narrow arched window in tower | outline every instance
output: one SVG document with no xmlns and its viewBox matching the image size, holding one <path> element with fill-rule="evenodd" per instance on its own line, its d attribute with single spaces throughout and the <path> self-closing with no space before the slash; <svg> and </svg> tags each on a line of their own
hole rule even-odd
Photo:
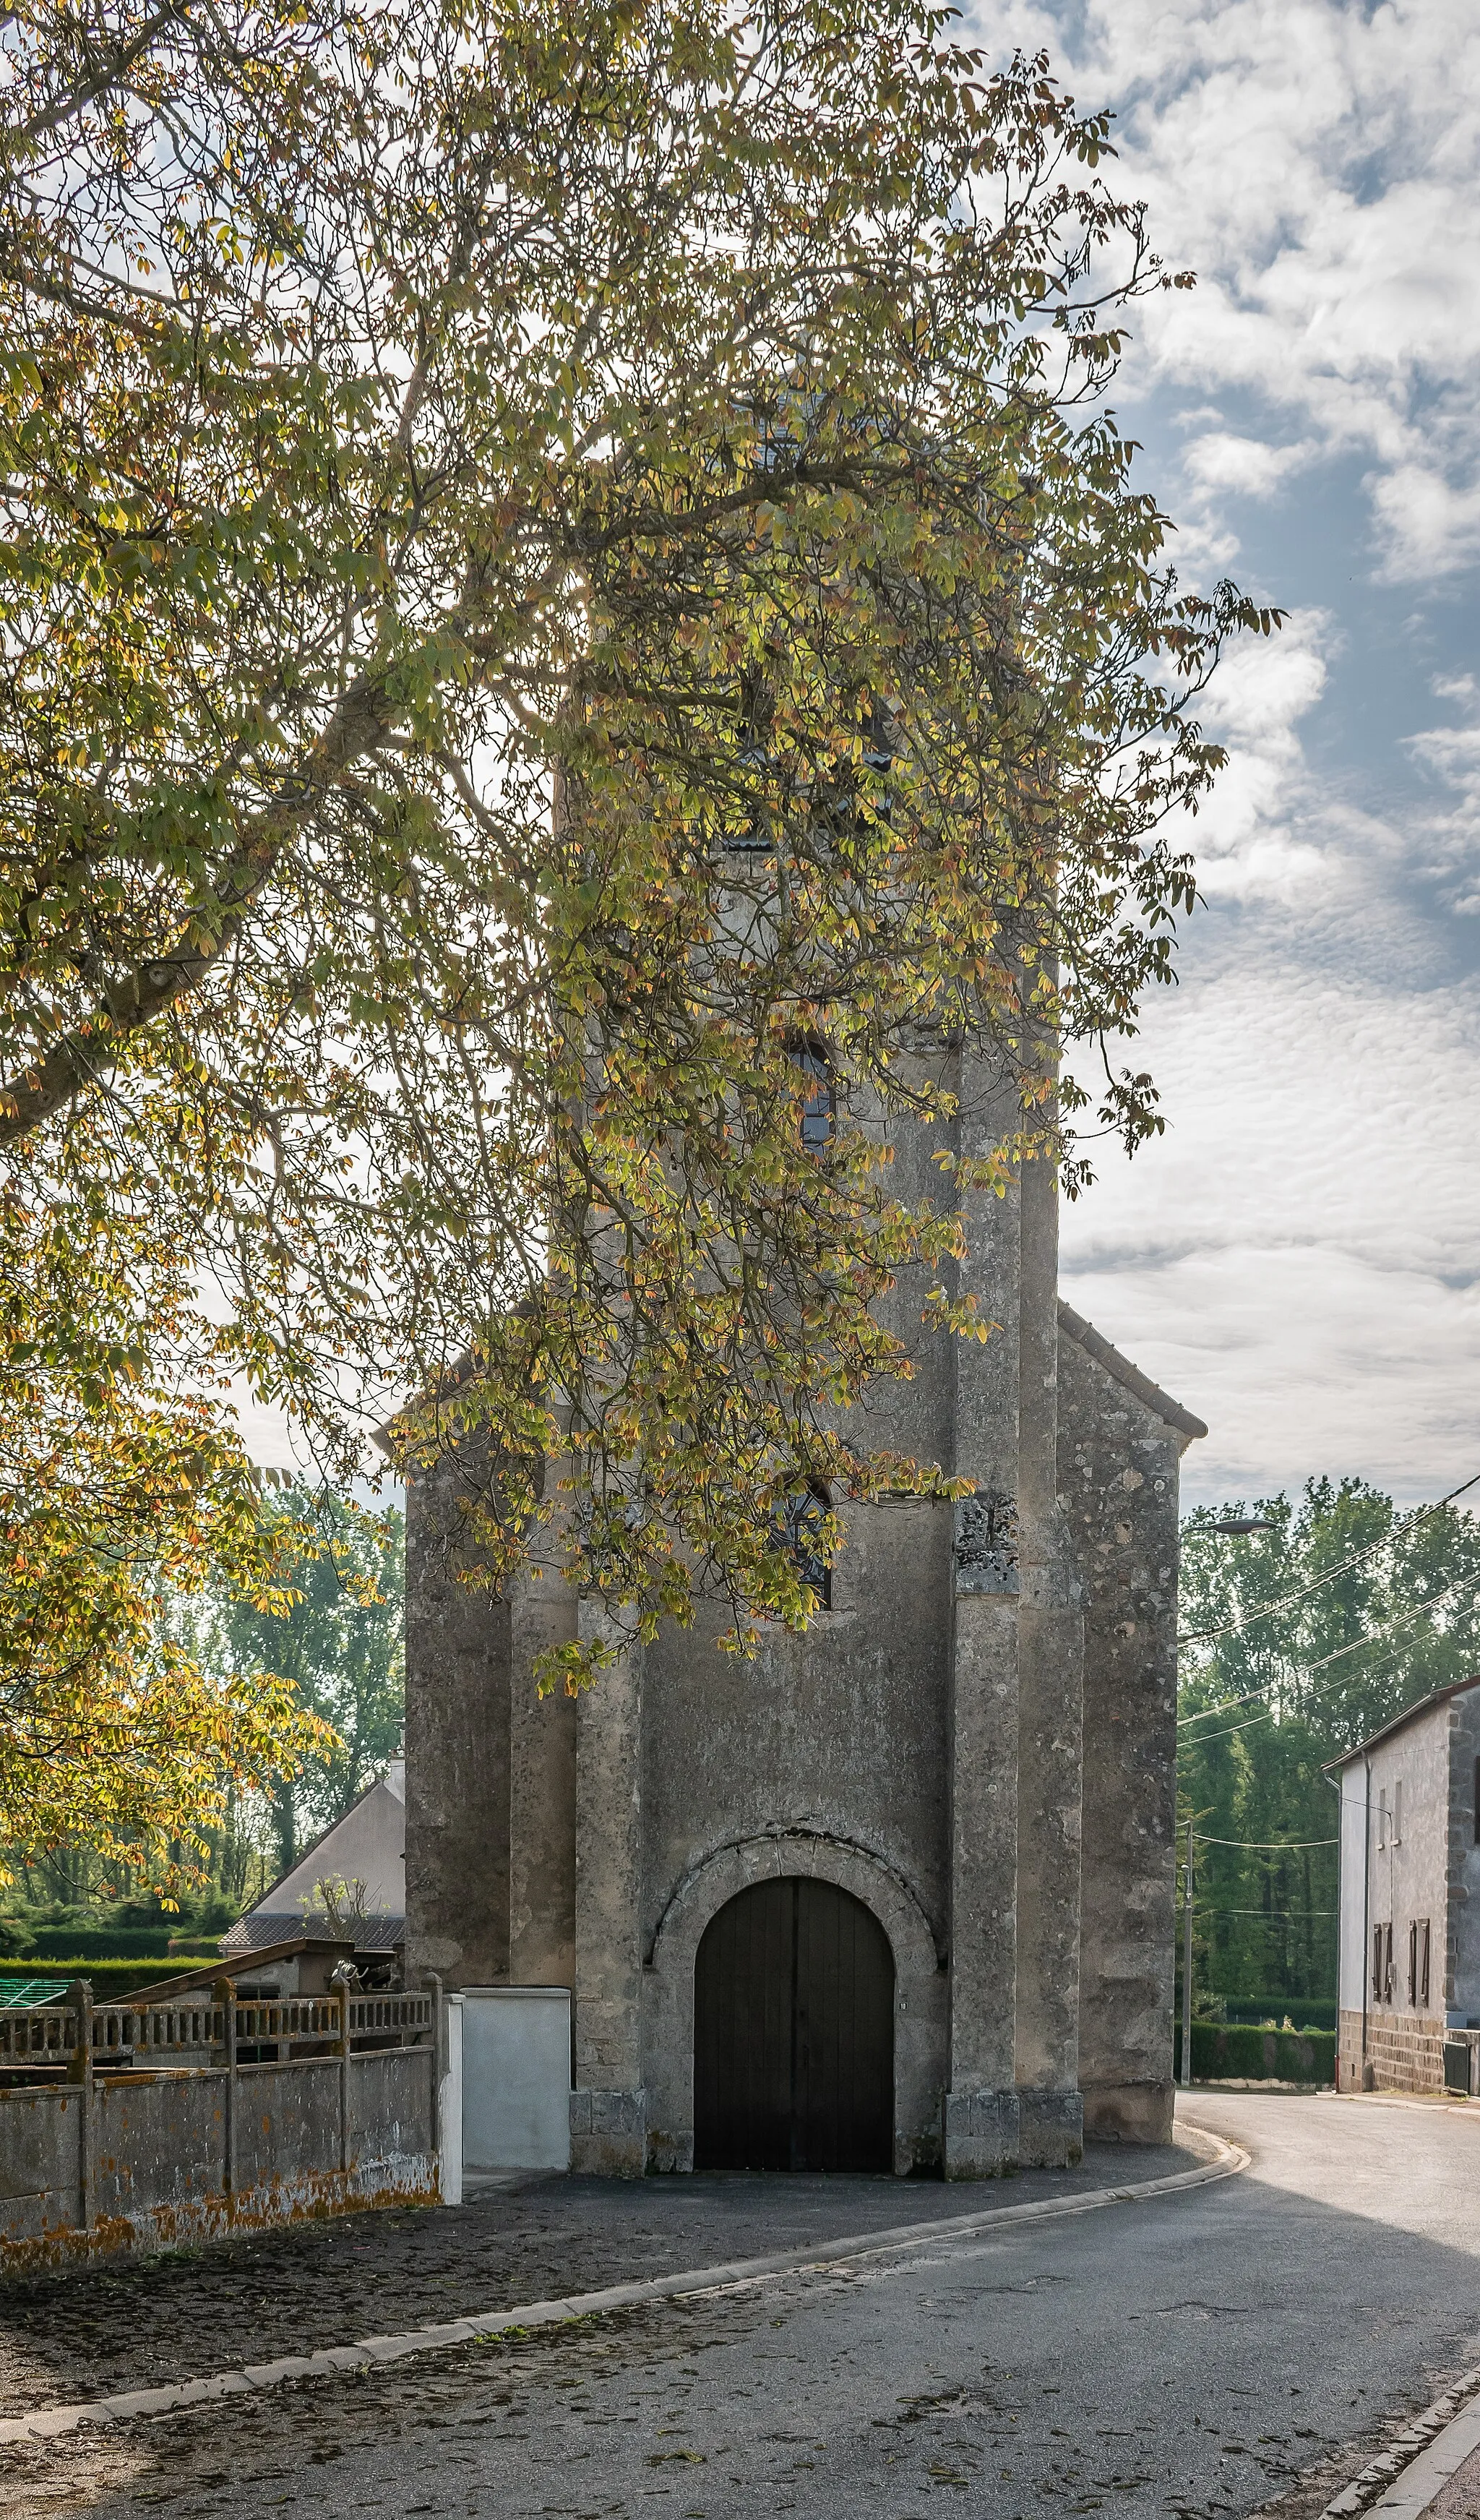
<svg viewBox="0 0 1480 2520">
<path fill-rule="evenodd" d="M 831 1063 L 824 1043 L 810 1039 L 792 1044 L 790 1055 L 804 1077 L 804 1097 L 801 1109 L 800 1130 L 803 1147 L 816 1154 L 825 1151 L 832 1138 L 835 1115 L 835 1092 Z"/>
<path fill-rule="evenodd" d="M 831 1609 L 831 1567 L 822 1549 L 823 1527 L 830 1509 L 830 1498 L 826 1487 L 816 1482 L 806 1494 L 787 1503 L 783 1526 L 785 1545 L 793 1558 L 802 1577 L 816 1595 L 819 1606 L 826 1611 Z"/>
</svg>

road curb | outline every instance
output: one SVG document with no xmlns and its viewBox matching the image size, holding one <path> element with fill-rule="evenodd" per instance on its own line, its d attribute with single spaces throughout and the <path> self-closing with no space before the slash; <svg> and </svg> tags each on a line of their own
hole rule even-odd
<svg viewBox="0 0 1480 2520">
<path fill-rule="evenodd" d="M 892 2228 L 674 2275 L 644 2279 L 563 2299 L 516 2307 L 229 2370 L 205 2377 L 43 2409 L 20 2418 L 0 2419 L 0 2448 L 41 2444 L 79 2430 L 166 2415 L 240 2395 L 260 2393 L 292 2380 L 323 2378 L 646 2304 L 736 2289 L 789 2272 L 822 2271 L 876 2255 L 899 2255 L 909 2250 L 1122 2205 L 1138 2204 L 1220 2182 L 1249 2167 L 1249 2156 L 1239 2145 L 1190 2124 L 1183 2132 L 1213 2150 L 1197 2168 L 1144 2182 Z"/>
<path fill-rule="evenodd" d="M 1480 2444 L 1480 2368 L 1477 2364 L 1416 2417 L 1325 2506 L 1321 2520 L 1358 2520 L 1358 2515 L 1389 2514 L 1391 2520 L 1418 2520 L 1448 2480 Z"/>
</svg>

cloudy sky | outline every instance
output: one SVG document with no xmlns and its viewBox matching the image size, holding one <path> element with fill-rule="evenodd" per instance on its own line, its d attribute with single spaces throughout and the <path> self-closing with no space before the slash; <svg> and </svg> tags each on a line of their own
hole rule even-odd
<svg viewBox="0 0 1480 2520">
<path fill-rule="evenodd" d="M 977 8 L 972 22 L 994 54 L 1043 40 L 1081 104 L 1115 107 L 1122 186 L 1146 200 L 1168 266 L 1193 266 L 1200 286 L 1147 307 L 1116 405 L 1144 449 L 1144 477 L 1179 523 L 1178 562 L 1188 578 L 1227 573 L 1292 615 L 1278 641 L 1233 659 L 1207 719 L 1233 750 L 1220 795 L 1194 828 L 1205 906 L 1186 931 L 1180 988 L 1150 1009 L 1144 1038 L 1171 1121 L 1166 1139 L 1103 1180 L 1065 1220 L 1065 1293 L 1211 1427 L 1185 1462 L 1192 1499 L 1262 1493 L 1319 1470 L 1363 1472 L 1406 1498 L 1434 1497 L 1480 1468 L 1480 14 L 1469 0 L 1418 0 L 1373 8 L 1318 0 L 1095 0 L 1086 8 Z"/>
</svg>

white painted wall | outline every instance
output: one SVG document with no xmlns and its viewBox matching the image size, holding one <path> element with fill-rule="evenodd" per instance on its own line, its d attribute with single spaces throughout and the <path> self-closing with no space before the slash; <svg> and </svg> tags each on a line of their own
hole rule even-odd
<svg viewBox="0 0 1480 2520">
<path fill-rule="evenodd" d="M 464 2080 L 463 1995 L 456 1992 L 443 1997 L 443 2046 L 438 2112 L 439 2184 L 441 2203 L 458 2206 L 463 2200 L 464 2139 L 463 2093 Z"/>
<path fill-rule="evenodd" d="M 1342 1772 L 1339 1833 L 1338 2005 L 1343 2010 L 1360 2011 L 1363 2003 L 1366 1950 L 1364 1927 L 1363 1876 L 1366 1813 L 1366 1776 L 1363 1761 L 1358 1758 Z"/>
<path fill-rule="evenodd" d="M 273 1914 L 300 1912 L 314 1898 L 316 1882 L 328 1878 L 364 1882 L 367 1912 L 405 1915 L 405 1837 L 406 1829 L 404 1763 L 397 1760 L 391 1768 L 262 1900 L 260 1910 Z"/>
<path fill-rule="evenodd" d="M 462 2097 L 464 2164 L 468 2170 L 568 2169 L 570 2154 L 570 1997 L 568 1989 L 548 1987 L 464 1988 L 462 2005 L 463 2054 Z"/>
<path fill-rule="evenodd" d="M 1367 1924 L 1364 1932 L 1364 1807 L 1368 1797 L 1368 1779 L 1363 1758 L 1353 1758 L 1342 1771 L 1340 2002 L 1343 2008 L 1361 2010 L 1367 1985 L 1368 2010 L 1414 2012 L 1430 2020 L 1444 2013 L 1448 1892 L 1451 1707 L 1448 1701 L 1416 1714 L 1366 1755 L 1369 1769 L 1369 1809 L 1367 1816 Z M 1427 2004 L 1411 2005 L 1408 1997 L 1409 1926 L 1416 1918 L 1430 1922 L 1430 1997 Z M 1369 1989 L 1373 1930 L 1391 1922 L 1393 1928 L 1393 1994 L 1391 2003 L 1378 2003 Z"/>
<path fill-rule="evenodd" d="M 1477 1841 L 1477 1761 L 1480 1757 L 1480 1687 L 1458 1694 L 1452 1705 L 1451 1758 L 1452 1768 L 1450 1870 L 1451 1894 L 1450 1944 L 1453 1978 L 1450 1994 L 1450 2027 L 1480 2025 L 1480 1845 Z"/>
</svg>

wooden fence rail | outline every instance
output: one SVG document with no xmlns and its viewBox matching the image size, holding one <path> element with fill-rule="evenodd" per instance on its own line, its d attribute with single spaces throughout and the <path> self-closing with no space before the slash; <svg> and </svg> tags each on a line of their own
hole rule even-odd
<svg viewBox="0 0 1480 2520">
<path fill-rule="evenodd" d="M 336 2050 L 346 2042 L 350 2052 L 369 2040 L 377 2047 L 425 2045 L 433 2038 L 434 1998 L 418 1993 L 361 1995 L 347 1990 L 325 1996 L 241 2001 L 232 1993 L 165 2003 L 93 2005 L 80 1989 L 72 1989 L 69 2002 L 0 2011 L 0 2068 L 75 2068 L 85 2048 L 94 2070 L 155 2064 L 175 2055 L 225 2061 L 227 2050 L 273 2048 L 282 2057 L 303 2049 Z"/>
</svg>

